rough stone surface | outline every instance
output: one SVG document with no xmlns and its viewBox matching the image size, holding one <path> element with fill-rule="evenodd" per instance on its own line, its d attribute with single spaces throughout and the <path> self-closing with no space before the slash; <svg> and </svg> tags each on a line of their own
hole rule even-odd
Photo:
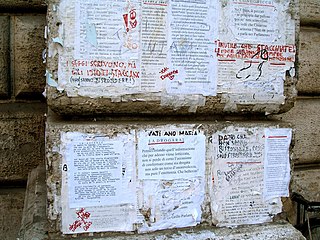
<svg viewBox="0 0 320 240">
<path fill-rule="evenodd" d="M 0 98 L 4 98 L 8 96 L 8 92 L 9 70 L 9 41 L 9 35 L 10 37 L 9 30 L 9 17 L 7 16 L 0 16 L 0 30 L 1 28 L 0 37 Z"/>
<path fill-rule="evenodd" d="M 320 128 L 319 130 L 320 122 L 320 98 L 314 97 L 316 98 L 299 98 L 294 108 L 288 112 L 271 118 L 274 119 L 283 120 L 292 123 L 295 130 L 295 145 L 293 149 L 293 158 L 295 164 L 316 163 L 320 163 L 320 159 L 319 155 L 320 149 Z"/>
<path fill-rule="evenodd" d="M 30 10 L 36 11 L 34 10 L 40 10 L 42 11 L 46 9 L 46 5 L 45 0 L 27 0 L 29 1 L 23 0 L 0 0 L 0 9 L 5 12 L 8 11 Z"/>
<path fill-rule="evenodd" d="M 320 2 L 317 0 L 301 0 L 300 3 L 300 14 L 301 24 L 315 24 L 319 25 L 320 23 Z"/>
<path fill-rule="evenodd" d="M 320 95 L 320 63 L 318 53 L 320 49 L 320 29 L 311 27 L 302 27 L 300 34 L 300 40 L 299 63 L 299 80 L 297 84 L 297 89 L 300 95 Z M 320 10 L 320 4 L 319 7 Z"/>
<path fill-rule="evenodd" d="M 46 188 L 45 181 L 46 173 L 44 164 L 40 164 L 39 166 L 31 171 L 28 177 L 27 189 L 26 192 L 22 219 L 21 224 L 21 228 L 19 233 L 19 237 L 24 240 L 42 239 L 46 239 L 46 216 L 45 212 L 46 206 Z"/>
<path fill-rule="evenodd" d="M 278 222 L 280 223 L 266 224 L 267 225 L 244 226 L 232 229 L 224 228 L 204 227 L 200 227 L 192 229 L 175 230 L 167 231 L 160 231 L 155 233 L 151 233 L 140 235 L 135 234 L 131 235 L 109 234 L 109 236 L 90 238 L 92 237 L 83 237 L 78 239 L 83 239 L 120 240 L 241 240 L 245 239 L 250 240 L 303 240 L 305 239 L 300 232 L 296 229 L 290 224 L 285 222 Z M 53 239 L 67 239 L 63 238 L 56 237 Z"/>
<path fill-rule="evenodd" d="M 236 109 L 232 110 L 226 109 L 225 100 L 224 102 L 219 94 L 218 97 L 207 97 L 205 105 L 197 107 L 196 113 L 190 111 L 189 107 L 185 106 L 178 108 L 167 106 L 161 106 L 161 100 L 142 101 L 136 100 L 140 98 L 137 94 L 133 99 L 123 102 L 114 102 L 110 99 L 104 98 L 95 99 L 83 97 L 68 97 L 65 92 L 61 93 L 56 89 L 47 85 L 47 101 L 50 108 L 57 113 L 63 115 L 85 115 L 89 116 L 96 115 L 112 115 L 116 114 L 123 115 L 137 115 L 135 114 L 146 115 L 156 114 L 163 115 L 191 115 L 226 114 L 235 114 L 242 115 L 247 114 L 282 113 L 288 111 L 293 107 L 296 97 L 294 83 L 295 81 L 288 80 L 285 87 L 286 91 L 286 103 L 278 105 L 276 104 L 236 104 Z"/>
<path fill-rule="evenodd" d="M 310 201 L 315 201 L 320 202 L 320 191 L 319 193 L 320 185 L 320 169 L 319 164 L 313 164 L 315 165 L 295 166 L 291 176 L 292 181 L 291 182 L 291 192 L 295 192 L 300 194 L 306 199 Z M 283 206 L 286 213 L 286 217 L 290 223 L 294 225 L 297 224 L 297 204 L 289 198 L 288 198 L 283 202 Z"/>
<path fill-rule="evenodd" d="M 38 95 L 41 95 L 44 90 L 45 84 L 45 65 L 42 59 L 42 52 L 45 48 L 44 35 L 44 29 L 46 21 L 46 17 L 44 13 L 39 15 L 14 16 L 14 64 L 15 96 L 18 98 L 34 98 Z"/>
<path fill-rule="evenodd" d="M 29 171 L 34 168 L 40 163 L 44 161 L 44 122 L 45 104 L 1 104 L 0 107 L 0 181 L 4 182 L 15 181 L 26 181 Z"/>
<path fill-rule="evenodd" d="M 309 167 L 312 168 L 308 170 L 304 169 L 303 170 L 297 169 L 293 172 L 293 178 L 292 191 L 299 193 L 304 196 L 307 200 L 312 201 L 316 201 L 320 202 L 320 168 L 318 167 L 319 168 Z"/>
<path fill-rule="evenodd" d="M 0 239 L 5 240 L 12 240 L 17 238 L 22 216 L 24 196 L 25 192 L 25 188 L 1 188 L 0 191 Z"/>
</svg>

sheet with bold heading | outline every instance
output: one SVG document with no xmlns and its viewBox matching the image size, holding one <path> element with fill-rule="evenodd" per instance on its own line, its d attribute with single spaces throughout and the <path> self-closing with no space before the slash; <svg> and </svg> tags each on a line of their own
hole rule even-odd
<svg viewBox="0 0 320 240">
<path fill-rule="evenodd" d="M 137 230 L 140 232 L 145 232 L 172 228 L 194 226 L 200 223 L 202 211 L 201 206 L 203 202 L 205 192 L 204 188 L 205 184 L 205 137 L 203 133 L 194 126 L 184 126 L 174 128 L 168 125 L 164 127 L 151 129 L 142 130 L 138 132 L 138 173 L 139 185 L 137 190 L 139 211 L 139 222 L 142 226 Z"/>
<path fill-rule="evenodd" d="M 166 179 L 170 180 L 175 179 L 180 179 L 182 175 L 186 179 L 193 177 L 204 176 L 205 162 L 205 136 L 197 130 L 187 129 L 156 129 L 139 132 L 138 151 L 138 179 Z"/>
</svg>

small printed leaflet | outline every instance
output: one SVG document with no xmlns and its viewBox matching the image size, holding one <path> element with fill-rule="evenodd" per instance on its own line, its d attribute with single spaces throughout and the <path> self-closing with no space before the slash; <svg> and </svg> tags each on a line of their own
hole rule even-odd
<svg viewBox="0 0 320 240">
<path fill-rule="evenodd" d="M 264 164 L 264 198 L 267 199 L 279 197 L 289 197 L 290 168 L 289 153 L 289 149 L 291 141 L 292 133 L 291 129 L 265 129 L 265 146 L 266 152 Z"/>
</svg>

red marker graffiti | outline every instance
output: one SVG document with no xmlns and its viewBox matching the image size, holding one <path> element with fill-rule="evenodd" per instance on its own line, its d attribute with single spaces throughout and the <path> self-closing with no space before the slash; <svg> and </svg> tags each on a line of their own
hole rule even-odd
<svg viewBox="0 0 320 240">
<path fill-rule="evenodd" d="M 133 9 L 128 12 L 130 13 L 123 14 L 124 23 L 126 28 L 126 30 L 128 33 L 130 29 L 132 29 L 136 28 L 138 24 L 137 17 L 136 9 Z"/>
<path fill-rule="evenodd" d="M 136 16 L 136 11 L 137 10 L 133 9 L 129 12 L 130 16 L 130 24 L 132 28 L 135 28 L 136 27 L 138 22 L 137 23 Z"/>
<path fill-rule="evenodd" d="M 128 23 L 128 14 L 123 14 L 124 24 L 125 22 L 126 31 L 129 32 Z"/>
<path fill-rule="evenodd" d="M 69 225 L 69 230 L 73 231 L 73 232 L 77 229 L 81 227 L 86 231 L 89 229 L 92 224 L 92 222 L 91 221 L 87 221 L 89 218 L 91 214 L 88 212 L 86 212 L 84 208 L 81 208 L 80 210 L 76 212 L 77 216 L 80 220 L 76 220 L 73 224 Z"/>
<path fill-rule="evenodd" d="M 176 74 L 180 73 L 179 72 L 178 70 L 175 70 L 168 72 L 169 68 L 166 67 L 162 69 L 159 73 L 163 75 L 160 76 L 161 80 L 163 80 L 167 78 L 170 78 L 168 79 L 173 80 Z"/>
</svg>

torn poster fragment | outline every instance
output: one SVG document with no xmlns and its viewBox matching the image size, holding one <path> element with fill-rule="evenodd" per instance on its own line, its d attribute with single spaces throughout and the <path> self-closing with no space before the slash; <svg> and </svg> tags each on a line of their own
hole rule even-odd
<svg viewBox="0 0 320 240">
<path fill-rule="evenodd" d="M 285 100 L 284 93 L 284 82 L 286 78 L 286 71 L 290 70 L 294 68 L 296 50 L 295 45 L 295 24 L 294 20 L 289 13 L 290 4 L 290 0 L 279 1 L 271 0 L 252 1 L 242 0 L 237 0 L 233 1 L 227 1 L 225 5 L 221 5 L 220 14 L 220 25 L 218 38 L 216 40 L 215 52 L 217 56 L 218 79 L 217 84 L 218 93 L 222 94 L 226 101 L 226 105 L 225 110 L 234 110 L 236 104 L 245 104 L 268 103 L 283 104 Z"/>
<path fill-rule="evenodd" d="M 218 5 L 216 0 L 209 0 L 207 1 L 170 1 L 168 12 L 168 42 L 169 50 L 168 55 L 169 69 L 177 73 L 174 79 L 167 81 L 166 91 L 171 94 L 201 94 L 205 96 L 211 96 L 216 94 L 216 68 L 211 66 L 216 66 L 216 59 L 212 53 L 215 38 L 217 37 L 218 29 L 217 7 Z"/>
<path fill-rule="evenodd" d="M 77 2 L 64 0 L 60 4 L 60 8 L 62 21 L 70 27 L 64 29 L 64 50 L 59 57 L 59 87 L 66 89 L 68 96 L 113 97 L 138 93 L 155 93 L 162 92 L 170 94 L 202 94 L 206 96 L 216 96 L 216 77 L 215 68 L 210 67 L 216 61 L 212 53 L 215 38 L 217 34 L 217 19 L 212 12 L 216 10 L 215 0 L 196 2 L 190 1 L 176 2 L 166 0 L 160 1 L 139 0 L 129 1 L 110 1 L 86 0 Z"/>
<path fill-rule="evenodd" d="M 253 44 L 245 44 L 222 42 L 217 40 L 215 50 L 218 60 L 218 92 L 227 95 L 230 99 L 236 103 L 240 103 L 244 104 L 249 103 L 285 103 L 283 83 L 285 80 L 286 71 L 292 69 L 294 66 L 296 49 L 294 44 L 288 45 L 275 45 Z"/>
<path fill-rule="evenodd" d="M 194 226 L 200 223 L 202 214 L 201 207 L 204 197 L 204 177 L 200 178 L 168 180 L 145 180 L 141 181 L 138 190 L 139 223 L 140 225 L 138 232 L 146 232 L 167 229 Z"/>
<path fill-rule="evenodd" d="M 62 214 L 62 232 L 65 234 L 86 233 L 91 232 L 120 231 L 134 231 L 134 224 L 137 220 L 136 213 L 136 207 L 133 205 L 128 204 L 124 205 L 108 206 L 103 206 L 80 208 L 69 208 L 62 204 L 63 209 Z M 79 213 L 81 214 L 79 217 Z"/>
<path fill-rule="evenodd" d="M 61 198 L 62 210 L 62 231 L 67 234 L 73 233 L 111 231 L 133 231 L 133 225 L 136 220 L 136 190 L 134 160 L 134 134 L 118 134 L 118 136 L 111 138 L 102 134 L 88 134 L 76 132 L 69 132 L 61 134 L 62 176 Z"/>
<path fill-rule="evenodd" d="M 173 129 L 169 127 L 167 129 L 163 128 L 141 131 L 138 134 L 138 179 L 164 179 L 168 180 L 185 178 L 188 179 L 193 177 L 204 176 L 205 170 L 205 136 L 199 130 L 189 129 Z"/>
<path fill-rule="evenodd" d="M 265 129 L 265 149 L 266 151 L 264 165 L 264 198 L 269 199 L 279 197 L 289 197 L 290 168 L 289 153 L 289 149 L 291 141 L 292 133 L 291 129 L 281 128 L 283 129 Z"/>
<path fill-rule="evenodd" d="M 294 44 L 294 27 L 295 29 L 294 20 L 289 13 L 290 4 L 290 0 L 284 0 L 280 1 L 274 0 L 236 0 L 232 1 L 227 1 L 223 4 L 219 5 L 220 20 L 219 37 L 220 40 L 226 42 L 246 43 L 257 44 Z"/>
<path fill-rule="evenodd" d="M 211 190 L 211 206 L 213 217 L 213 223 L 219 226 L 235 226 L 245 224 L 257 224 L 272 221 L 274 215 L 281 212 L 282 208 L 281 198 L 273 198 L 269 200 L 264 200 L 264 183 L 265 179 L 264 170 L 264 161 L 266 154 L 269 154 L 265 147 L 265 143 L 264 128 L 243 128 L 229 127 L 213 135 L 213 163 L 212 172 L 213 186 Z"/>
</svg>

